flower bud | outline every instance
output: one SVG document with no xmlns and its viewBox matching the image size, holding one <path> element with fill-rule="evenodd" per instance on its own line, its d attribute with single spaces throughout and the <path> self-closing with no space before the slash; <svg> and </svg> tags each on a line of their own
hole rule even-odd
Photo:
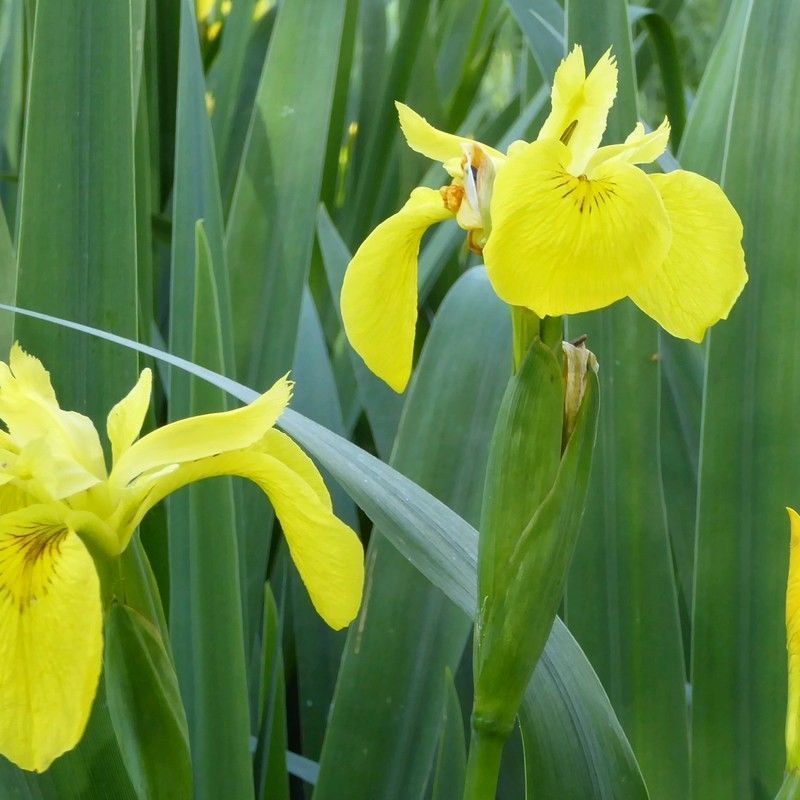
<svg viewBox="0 0 800 800">
<path fill-rule="evenodd" d="M 582 337 L 573 344 L 566 342 L 562 342 L 563 356 L 562 368 L 564 381 L 565 405 L 563 443 L 565 447 L 575 427 L 575 422 L 585 394 L 587 382 L 587 373 L 590 368 L 596 375 L 598 371 L 598 363 L 596 357 L 586 346 L 586 338 Z"/>
</svg>

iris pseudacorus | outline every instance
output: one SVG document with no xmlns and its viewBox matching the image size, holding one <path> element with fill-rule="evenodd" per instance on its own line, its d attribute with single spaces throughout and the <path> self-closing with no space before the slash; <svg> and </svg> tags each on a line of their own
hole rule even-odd
<svg viewBox="0 0 800 800">
<path fill-rule="evenodd" d="M 727 316 L 746 282 L 741 219 L 718 185 L 695 173 L 679 170 L 666 174 L 647 174 L 636 165 L 654 162 L 666 149 L 670 131 L 667 119 L 650 134 L 639 123 L 623 143 L 599 147 L 617 89 L 617 67 L 609 50 L 587 76 L 581 47 L 577 45 L 558 68 L 553 83 L 550 113 L 534 143 L 514 142 L 505 154 L 474 140 L 438 131 L 407 106 L 397 103 L 401 128 L 411 149 L 442 163 L 452 182 L 440 189 L 416 188 L 402 209 L 379 225 L 360 246 L 346 272 L 341 298 L 344 326 L 351 344 L 372 371 L 398 392 L 403 391 L 411 373 L 417 312 L 417 259 L 422 236 L 432 224 L 452 218 L 467 232 L 470 248 L 483 254 L 490 281 L 499 297 L 509 305 L 528 308 L 541 318 L 596 310 L 628 297 L 672 335 L 700 342 L 708 328 Z"/>
<path fill-rule="evenodd" d="M 103 596 L 108 592 L 103 578 L 116 557 L 124 551 L 144 515 L 165 496 L 194 481 L 221 475 L 242 476 L 255 482 L 266 494 L 281 524 L 292 557 L 318 614 L 333 628 L 346 627 L 359 610 L 363 584 L 363 550 L 357 535 L 333 514 L 329 494 L 315 465 L 293 440 L 273 427 L 291 398 L 292 384 L 284 378 L 247 407 L 176 421 L 139 438 L 151 395 L 151 372 L 145 369 L 133 389 L 108 413 L 107 428 L 113 463 L 108 472 L 98 433 L 87 416 L 60 409 L 48 374 L 40 362 L 14 345 L 8 364 L 0 362 L 0 415 L 8 431 L 0 431 L 0 737 L 0 753 L 27 770 L 41 771 L 81 739 L 92 707 L 102 666 Z M 217 532 L 197 530 L 194 535 L 214 536 Z"/>
</svg>

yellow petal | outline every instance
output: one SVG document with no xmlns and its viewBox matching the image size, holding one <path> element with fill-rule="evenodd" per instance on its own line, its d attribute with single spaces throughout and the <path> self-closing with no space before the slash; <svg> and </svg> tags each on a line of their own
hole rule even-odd
<svg viewBox="0 0 800 800">
<path fill-rule="evenodd" d="M 96 429 L 90 419 L 78 413 L 62 410 L 58 405 L 49 375 L 38 359 L 25 353 L 16 343 L 12 348 L 8 366 L 0 362 L 0 416 L 6 424 L 15 444 L 21 448 L 36 440 L 45 439 L 50 450 L 59 462 L 74 461 L 82 469 L 100 481 L 106 476 L 103 452 Z"/>
<path fill-rule="evenodd" d="M 101 483 L 97 477 L 85 469 L 81 464 L 58 448 L 53 448 L 46 437 L 27 444 L 9 467 L 26 486 L 31 493 L 37 495 L 41 501 L 58 500 L 72 496 Z"/>
<path fill-rule="evenodd" d="M 137 441 L 119 458 L 112 471 L 111 479 L 116 486 L 124 486 L 143 473 L 171 464 L 177 464 L 247 447 L 257 441 L 272 427 L 287 405 L 291 397 L 292 383 L 285 377 L 278 380 L 273 386 L 250 405 L 230 411 L 197 416 L 177 421 L 153 431 Z"/>
<path fill-rule="evenodd" d="M 428 227 L 452 216 L 438 191 L 427 188 L 416 188 L 400 211 L 377 226 L 361 245 L 348 266 L 341 293 L 341 310 L 345 331 L 352 346 L 371 370 L 397 392 L 404 391 L 411 372 L 417 309 L 417 260 L 421 239 Z"/>
<path fill-rule="evenodd" d="M 576 313 L 604 307 L 628 294 L 666 255 L 670 241 L 670 227 L 664 206 L 650 179 L 639 169 L 621 161 L 600 165 L 592 179 L 574 177 L 566 171 L 567 148 L 557 140 L 536 141 L 508 161 L 495 180 L 491 211 L 493 226 L 484 254 L 489 276 L 497 294 L 509 304 L 528 307 L 541 317 Z"/>
<path fill-rule="evenodd" d="M 46 507 L 34 506 L 0 517 L 0 709 L 0 753 L 24 769 L 42 772 L 60 755 L 76 746 L 84 732 L 95 695 L 102 664 L 102 614 L 99 581 L 91 557 L 77 535 L 63 527 Z"/>
<path fill-rule="evenodd" d="M 786 598 L 786 621 L 788 665 L 788 698 L 786 726 L 787 771 L 800 768 L 800 516 L 792 508 L 787 508 L 790 520 L 791 532 L 789 563 Z"/>
<path fill-rule="evenodd" d="M 330 511 L 332 507 L 332 502 L 328 491 L 323 479 L 313 461 L 291 437 L 279 430 L 272 428 L 255 447 L 255 449 L 270 454 L 285 464 L 302 478 L 314 492 L 322 505 Z"/>
<path fill-rule="evenodd" d="M 270 436 L 254 447 L 185 464 L 163 476 L 137 498 L 135 492 L 131 496 L 138 506 L 131 518 L 129 530 L 133 530 L 150 508 L 166 496 L 187 484 L 213 476 L 228 475 L 243 477 L 255 482 L 267 495 L 282 527 L 292 557 L 318 613 L 335 630 L 349 625 L 358 612 L 363 589 L 364 571 L 362 545 L 356 534 L 332 513 L 328 493 L 316 468 L 296 445 L 288 446 L 285 438 Z"/>
<path fill-rule="evenodd" d="M 114 406 L 108 414 L 107 423 L 107 434 L 112 447 L 113 462 L 117 461 L 139 436 L 150 402 L 152 383 L 152 374 L 150 369 L 144 369 L 141 373 L 138 381 L 128 394 Z"/>
<path fill-rule="evenodd" d="M 432 126 L 426 119 L 401 102 L 395 102 L 402 131 L 410 148 L 432 160 L 444 163 L 452 159 L 461 159 L 464 155 L 464 146 L 477 145 L 488 155 L 495 159 L 504 160 L 503 154 L 493 148 L 470 139 L 441 131 Z"/>
<path fill-rule="evenodd" d="M 742 226 L 738 215 L 719 186 L 706 178 L 690 172 L 676 171 L 666 175 L 654 174 L 650 178 L 662 197 L 670 220 L 673 234 L 671 247 L 664 262 L 655 262 L 650 278 L 631 291 L 631 297 L 638 306 L 674 336 L 700 342 L 706 329 L 727 316 L 747 281 L 742 245 Z"/>
<path fill-rule="evenodd" d="M 606 127 L 608 113 L 613 103 L 617 89 L 617 72 L 616 61 L 609 50 L 600 58 L 587 78 L 582 49 L 578 44 L 561 63 L 555 74 L 551 95 L 552 109 L 537 138 L 566 141 L 569 149 L 569 158 L 566 167 L 576 175 L 582 173 L 588 160 L 599 145 Z"/>
<path fill-rule="evenodd" d="M 642 123 L 638 123 L 630 135 L 626 138 L 625 143 L 602 147 L 591 158 L 586 169 L 587 174 L 591 177 L 594 169 L 601 164 L 610 160 L 622 160 L 632 164 L 644 164 L 654 162 L 667 148 L 670 132 L 670 125 L 666 116 L 660 126 L 647 134 Z"/>
</svg>

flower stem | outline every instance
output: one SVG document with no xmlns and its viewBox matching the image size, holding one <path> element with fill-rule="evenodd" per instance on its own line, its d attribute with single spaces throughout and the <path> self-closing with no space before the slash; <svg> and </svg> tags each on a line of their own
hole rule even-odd
<svg viewBox="0 0 800 800">
<path fill-rule="evenodd" d="M 505 738 L 494 733 L 480 732 L 473 725 L 469 751 L 463 800 L 495 800 L 500 769 L 501 759 Z"/>
<path fill-rule="evenodd" d="M 540 318 L 527 308 L 516 306 L 511 306 L 512 328 L 512 344 L 514 364 L 514 373 L 517 373 L 534 339 L 540 336 Z"/>
</svg>

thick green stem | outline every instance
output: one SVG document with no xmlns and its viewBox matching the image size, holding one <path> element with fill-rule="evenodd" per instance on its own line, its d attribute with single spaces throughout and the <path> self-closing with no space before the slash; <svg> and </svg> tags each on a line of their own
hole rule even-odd
<svg viewBox="0 0 800 800">
<path fill-rule="evenodd" d="M 517 373 L 534 339 L 540 336 L 540 318 L 527 308 L 516 306 L 511 306 L 512 328 L 512 344 L 514 364 L 514 373 Z"/>
<path fill-rule="evenodd" d="M 495 800 L 505 738 L 494 733 L 481 732 L 473 727 L 470 744 L 463 800 Z"/>
<path fill-rule="evenodd" d="M 512 341 L 514 364 L 514 373 L 516 374 L 534 339 L 539 338 L 552 350 L 558 354 L 563 336 L 563 317 L 545 317 L 541 319 L 533 312 L 526 308 L 517 306 L 511 306 L 512 328 Z"/>
</svg>

